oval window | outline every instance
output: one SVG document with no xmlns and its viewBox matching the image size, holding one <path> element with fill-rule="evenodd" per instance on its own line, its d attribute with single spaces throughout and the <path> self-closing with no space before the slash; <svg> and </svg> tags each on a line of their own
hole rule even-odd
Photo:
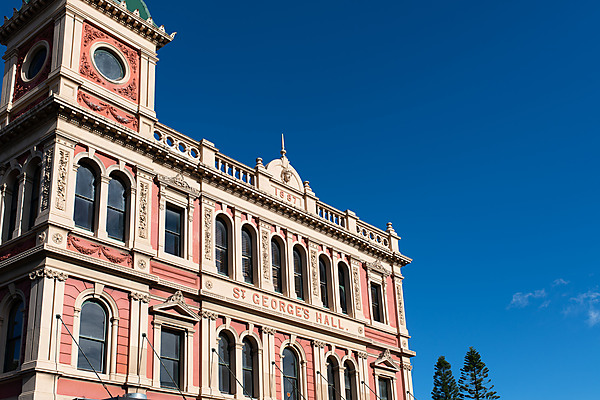
<svg viewBox="0 0 600 400">
<path fill-rule="evenodd" d="M 29 80 L 33 79 L 41 70 L 45 63 L 47 55 L 47 48 L 44 46 L 40 46 L 32 55 L 27 67 L 25 77 Z"/>
<path fill-rule="evenodd" d="M 109 50 L 105 48 L 99 48 L 94 51 L 93 57 L 95 65 L 100 73 L 109 80 L 114 81 L 121 81 L 125 76 L 125 69 L 119 57 Z"/>
</svg>

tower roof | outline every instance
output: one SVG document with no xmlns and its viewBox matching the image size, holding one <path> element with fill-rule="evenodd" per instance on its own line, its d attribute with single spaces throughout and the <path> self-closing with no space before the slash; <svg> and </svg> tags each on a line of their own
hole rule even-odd
<svg viewBox="0 0 600 400">
<path fill-rule="evenodd" d="M 125 0 L 128 10 L 132 12 L 139 9 L 140 17 L 146 20 L 151 16 L 150 12 L 147 6 L 143 0 Z M 117 0 L 111 0 L 116 3 L 119 4 L 122 2 Z M 25 3 L 29 3 L 31 0 L 25 0 Z"/>
</svg>

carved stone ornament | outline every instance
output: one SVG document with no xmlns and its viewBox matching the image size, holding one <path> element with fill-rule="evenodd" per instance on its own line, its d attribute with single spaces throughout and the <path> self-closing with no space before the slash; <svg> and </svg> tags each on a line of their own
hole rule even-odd
<svg viewBox="0 0 600 400">
<path fill-rule="evenodd" d="M 317 348 L 324 348 L 326 345 L 326 343 L 322 341 L 316 340 L 314 340 L 313 343 Z"/>
<path fill-rule="evenodd" d="M 262 255 L 263 273 L 263 277 L 266 281 L 270 281 L 269 260 L 269 231 L 263 230 L 261 234 L 262 248 Z"/>
<path fill-rule="evenodd" d="M 317 260 L 317 253 L 316 251 L 311 249 L 310 252 L 310 260 L 312 275 L 312 279 L 313 295 L 318 296 L 319 294 L 319 287 L 318 278 L 317 273 L 318 275 Z"/>
<path fill-rule="evenodd" d="M 176 291 L 175 293 L 168 298 L 168 302 L 172 302 L 183 303 L 184 301 L 184 297 L 181 291 Z"/>
<path fill-rule="evenodd" d="M 359 351 L 358 353 L 357 351 L 357 357 L 360 359 L 367 359 L 368 357 L 368 353 Z"/>
<path fill-rule="evenodd" d="M 397 363 L 392 359 L 391 353 L 389 349 L 385 349 L 379 356 L 375 362 L 375 366 L 382 367 L 395 370 L 399 372 L 400 368 Z"/>
<path fill-rule="evenodd" d="M 261 330 L 263 333 L 264 334 L 270 335 L 274 335 L 276 332 L 275 328 L 264 326 L 261 329 Z"/>
<path fill-rule="evenodd" d="M 140 182 L 139 204 L 140 208 L 139 213 L 139 227 L 138 234 L 140 238 L 148 238 L 148 199 L 149 185 L 144 182 Z"/>
<path fill-rule="evenodd" d="M 212 260 L 212 210 L 206 206 L 204 214 L 204 255 L 206 260 Z"/>
<path fill-rule="evenodd" d="M 141 269 L 145 269 L 146 267 L 146 261 L 142 259 L 138 261 L 138 267 Z"/>
<path fill-rule="evenodd" d="M 398 314 L 400 322 L 401 325 L 405 325 L 405 320 L 403 302 L 403 296 L 402 289 L 400 285 L 397 285 L 396 287 L 398 303 Z"/>
<path fill-rule="evenodd" d="M 56 200 L 56 208 L 63 211 L 66 209 L 66 201 L 67 179 L 67 169 L 69 161 L 69 153 L 66 151 L 61 149 L 59 152 L 58 174 L 56 186 L 57 187 Z"/>
<path fill-rule="evenodd" d="M 41 210 L 42 212 L 48 209 L 50 200 L 50 194 L 51 176 L 52 170 L 53 148 L 49 148 L 45 150 L 43 157 L 43 167 L 41 187 Z"/>
<path fill-rule="evenodd" d="M 290 181 L 293 175 L 292 171 L 288 168 L 283 167 L 281 174 L 281 178 L 284 183 L 288 184 Z"/>
<path fill-rule="evenodd" d="M 47 233 L 44 231 L 38 235 L 38 244 L 42 244 L 45 243 L 47 237 Z"/>
<path fill-rule="evenodd" d="M 413 370 L 412 369 L 412 365 L 408 363 L 402 363 L 401 365 L 402 369 L 409 371 Z"/>
<path fill-rule="evenodd" d="M 144 303 L 149 303 L 150 297 L 148 294 L 137 292 L 133 292 L 129 295 L 131 299 L 136 301 L 140 301 Z"/>
<path fill-rule="evenodd" d="M 205 288 L 209 290 L 213 288 L 214 285 L 212 281 L 211 280 L 207 280 L 205 283 Z"/>
<path fill-rule="evenodd" d="M 158 175 L 158 179 L 160 183 L 164 184 L 181 189 L 183 191 L 194 196 L 199 196 L 199 191 L 193 188 L 185 181 L 184 176 L 180 173 L 179 173 L 173 177 L 169 177 L 162 175 Z"/>
<path fill-rule="evenodd" d="M 355 304 L 357 310 L 361 310 L 361 304 L 360 289 L 359 272 L 357 268 L 352 268 L 353 272 L 353 281 Z"/>
<path fill-rule="evenodd" d="M 29 277 L 32 281 L 40 278 L 44 278 L 55 279 L 59 281 L 64 281 L 68 278 L 68 274 L 48 268 L 41 268 L 34 271 L 29 274 Z"/>
<path fill-rule="evenodd" d="M 202 318 L 213 320 L 213 321 L 217 319 L 218 315 L 217 313 L 209 310 L 202 310 L 201 313 Z"/>
<path fill-rule="evenodd" d="M 69 235 L 67 238 L 67 243 L 78 252 L 85 255 L 101 255 L 109 261 L 116 264 L 126 263 L 128 267 L 132 267 L 133 262 L 131 254 L 121 252 L 117 250 L 90 242 L 85 241 L 76 237 Z"/>
<path fill-rule="evenodd" d="M 63 240 L 63 236 L 59 233 L 55 233 L 52 238 L 53 242 L 57 244 L 61 244 Z"/>
<path fill-rule="evenodd" d="M 367 268 L 369 272 L 373 272 L 378 273 L 384 276 L 385 277 L 391 276 L 391 272 L 385 269 L 380 260 L 377 260 L 371 263 L 367 263 Z"/>
</svg>

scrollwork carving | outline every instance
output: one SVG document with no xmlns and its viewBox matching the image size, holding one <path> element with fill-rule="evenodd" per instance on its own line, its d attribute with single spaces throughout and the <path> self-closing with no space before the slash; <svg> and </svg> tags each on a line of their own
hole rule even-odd
<svg viewBox="0 0 600 400">
<path fill-rule="evenodd" d="M 129 295 L 129 296 L 132 300 L 144 302 L 142 303 L 149 303 L 150 297 L 148 294 L 137 292 L 131 292 Z"/>
<path fill-rule="evenodd" d="M 36 270 L 30 273 L 29 277 L 32 281 L 40 278 L 44 278 L 55 279 L 59 281 L 64 281 L 68 278 L 68 274 L 61 271 L 57 271 L 49 268 L 44 267 Z"/>
<path fill-rule="evenodd" d="M 61 149 L 59 152 L 59 157 L 58 174 L 57 181 L 56 208 L 60 210 L 64 211 L 66 207 L 66 198 L 67 180 L 69 157 L 69 153 L 66 151 Z"/>
<path fill-rule="evenodd" d="M 140 208 L 139 215 L 139 225 L 138 234 L 140 238 L 148 238 L 148 224 L 147 226 L 148 218 L 148 199 L 149 185 L 144 182 L 140 182 L 139 204 Z"/>
<path fill-rule="evenodd" d="M 43 157 L 43 167 L 41 189 L 41 210 L 42 212 L 48 209 L 50 200 L 50 191 L 52 168 L 53 148 L 49 148 L 45 150 Z"/>
<path fill-rule="evenodd" d="M 265 334 L 270 335 L 274 335 L 276 332 L 275 328 L 264 326 L 260 328 L 264 335 Z"/>
<path fill-rule="evenodd" d="M 311 250 L 310 253 L 311 266 L 312 276 L 313 295 L 317 296 L 319 295 L 319 287 L 317 273 L 318 273 L 317 264 L 317 253 L 315 250 Z"/>
<path fill-rule="evenodd" d="M 357 310 L 361 310 L 361 306 L 360 287 L 359 272 L 357 268 L 353 268 L 353 284 L 355 296 L 354 295 L 355 301 L 355 305 Z"/>
<path fill-rule="evenodd" d="M 218 317 L 218 314 L 215 312 L 208 310 L 202 310 L 201 313 L 202 317 L 208 319 L 215 321 Z"/>
<path fill-rule="evenodd" d="M 205 240 L 204 247 L 204 251 L 205 259 L 210 260 L 212 259 L 212 210 L 206 206 L 204 214 L 204 236 Z"/>
<path fill-rule="evenodd" d="M 316 347 L 321 348 L 325 348 L 326 344 L 325 342 L 317 340 L 313 340 L 313 343 Z"/>
<path fill-rule="evenodd" d="M 269 231 L 263 230 L 261 235 L 262 245 L 262 253 L 263 273 L 263 277 L 266 281 L 270 280 L 269 261 Z"/>
<path fill-rule="evenodd" d="M 86 255 L 102 255 L 109 261 L 116 264 L 120 264 L 124 262 L 130 267 L 132 267 L 132 258 L 131 254 L 123 253 L 119 252 L 115 254 L 113 249 L 108 248 L 108 247 L 91 243 L 85 243 L 80 239 L 70 235 L 67 238 L 67 243 L 80 253 Z"/>
</svg>

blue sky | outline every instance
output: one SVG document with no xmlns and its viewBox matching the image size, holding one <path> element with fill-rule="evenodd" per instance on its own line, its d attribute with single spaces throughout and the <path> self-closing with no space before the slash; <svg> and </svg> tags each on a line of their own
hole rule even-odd
<svg viewBox="0 0 600 400">
<path fill-rule="evenodd" d="M 336 1 L 205 1 L 172 3 L 148 0 L 155 20 L 178 34 L 174 42 L 159 51 L 157 108 L 161 121 L 192 136 L 212 140 L 221 151 L 251 166 L 258 155 L 267 161 L 278 156 L 280 132 L 285 132 L 289 159 L 322 200 L 342 210 L 351 209 L 363 219 L 383 229 L 389 220 L 402 237 L 401 250 L 415 261 L 404 269 L 407 318 L 412 339 L 415 395 L 419 400 L 431 398 L 433 366 L 439 355 L 446 355 L 458 380 L 464 355 L 470 345 L 479 350 L 502 399 L 598 399 L 598 362 L 600 358 L 600 294 L 597 251 L 600 235 L 598 160 L 598 102 L 600 94 L 598 36 L 599 3 L 594 1 Z"/>
<path fill-rule="evenodd" d="M 413 375 L 416 399 L 430 399 L 434 363 L 439 355 L 445 355 L 458 379 L 465 353 L 470 345 L 480 351 L 499 394 L 505 399 L 598 399 L 598 361 L 600 357 L 600 293 L 597 250 L 599 241 L 598 114 L 600 57 L 598 50 L 599 3 L 595 1 L 352 1 L 147 1 L 155 22 L 178 34 L 174 42 L 159 51 L 156 106 L 160 121 L 197 139 L 208 138 L 224 153 L 252 166 L 259 155 L 267 161 L 278 156 L 280 133 L 285 132 L 289 160 L 322 200 L 342 210 L 351 209 L 362 219 L 384 229 L 389 220 L 402 237 L 401 250 L 415 261 L 404 269 L 406 307 L 412 347 L 415 351 Z M 12 13 L 7 3 L 3 14 Z"/>
</svg>

